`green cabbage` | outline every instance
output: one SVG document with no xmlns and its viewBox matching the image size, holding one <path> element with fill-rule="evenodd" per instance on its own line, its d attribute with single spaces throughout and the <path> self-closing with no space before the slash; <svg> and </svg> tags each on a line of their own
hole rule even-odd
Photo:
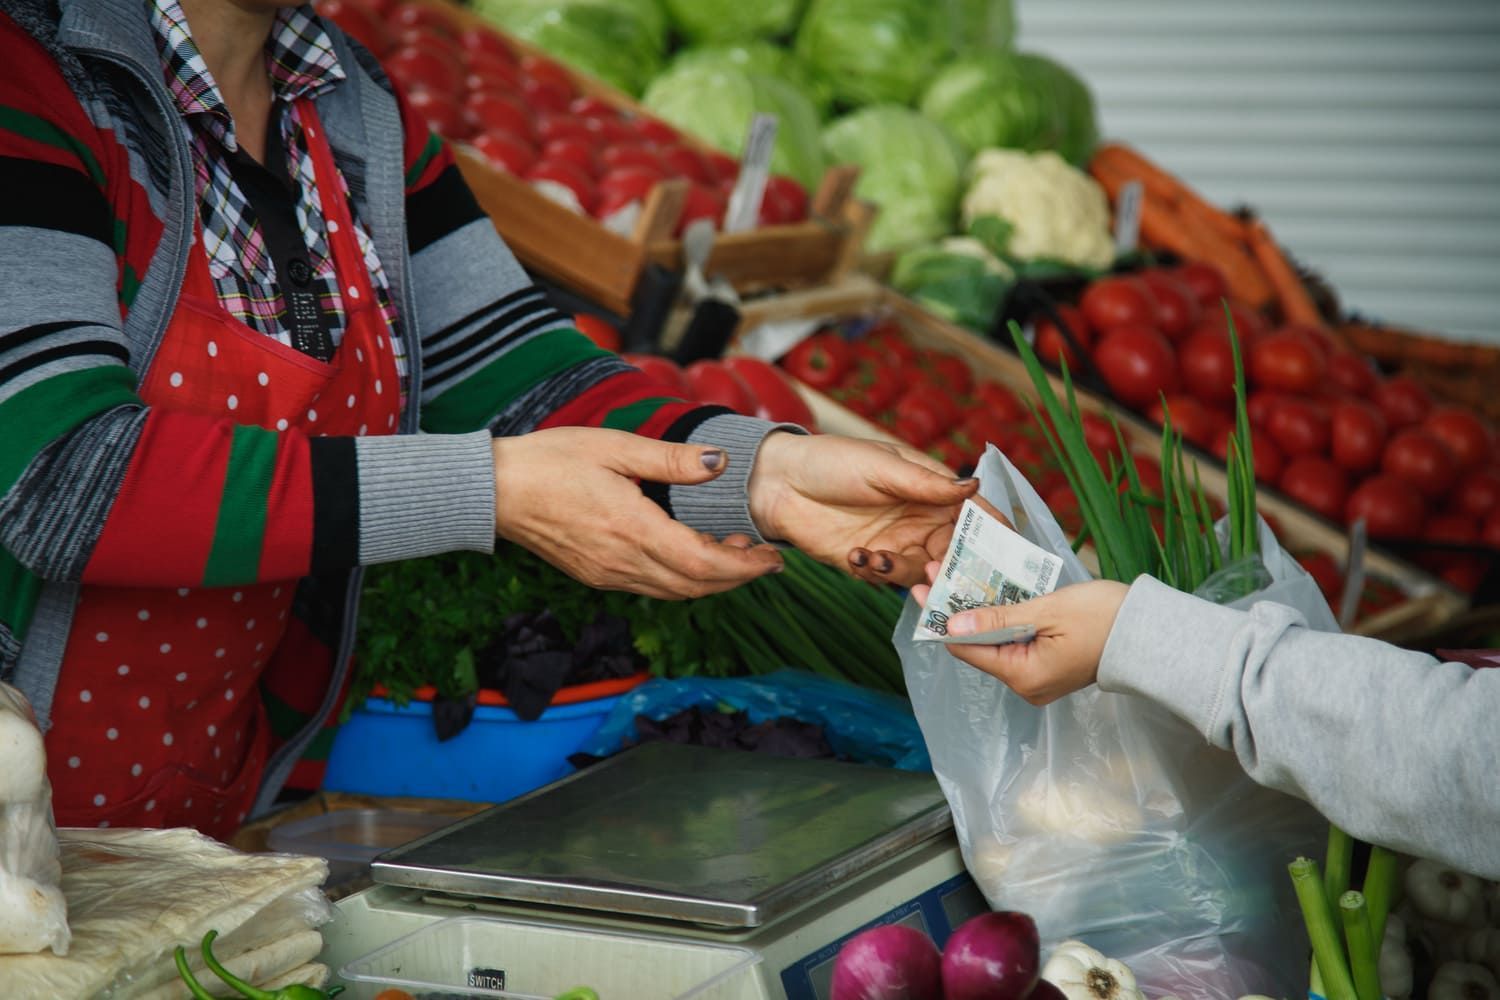
<svg viewBox="0 0 1500 1000">
<path fill-rule="evenodd" d="M 486 19 L 580 71 L 596 77 L 628 93 L 638 95 L 661 68 L 665 49 L 665 21 L 656 0 L 504 0 L 474 0 L 474 8 Z"/>
<path fill-rule="evenodd" d="M 855 163 L 862 169 L 854 193 L 879 205 L 879 211 L 867 241 L 873 251 L 902 249 L 933 240 L 953 231 L 966 157 L 961 147 L 941 126 L 909 108 L 885 105 L 866 108 L 831 123 L 824 131 L 823 142 L 829 163 Z"/>
<path fill-rule="evenodd" d="M 1015 18 L 1011 0 L 943 0 L 949 26 L 950 47 L 957 52 L 1005 51 L 1011 47 L 1015 34 Z"/>
<path fill-rule="evenodd" d="M 924 85 L 949 52 L 948 20 L 942 3 L 931 0 L 813 0 L 796 36 L 796 53 L 830 89 L 836 100 L 851 107 L 878 103 L 912 104 Z"/>
<path fill-rule="evenodd" d="M 796 26 L 804 0 L 681 0 L 665 0 L 666 9 L 678 31 L 693 43 L 729 42 L 786 35 Z"/>
<path fill-rule="evenodd" d="M 928 86 L 919 106 L 924 114 L 945 126 L 970 152 L 985 148 L 1015 148 L 1033 151 L 1052 148 L 1076 165 L 1088 159 L 1097 140 L 1093 98 L 1087 87 L 1070 70 L 1043 56 L 1027 53 L 985 53 L 960 58 L 941 70 Z"/>
<path fill-rule="evenodd" d="M 789 82 L 775 77 L 740 69 L 727 62 L 692 62 L 669 70 L 650 84 L 642 103 L 659 117 L 714 146 L 737 156 L 741 154 L 751 119 L 755 113 L 776 114 L 778 125 L 771 163 L 772 172 L 791 176 L 811 191 L 819 183 L 824 167 L 818 116 L 809 100 Z"/>
<path fill-rule="evenodd" d="M 763 40 L 751 40 L 743 42 L 719 46 L 705 46 L 682 49 L 673 58 L 668 71 L 690 66 L 707 66 L 715 68 L 726 63 L 743 71 L 779 78 L 794 86 L 809 99 L 821 117 L 825 117 L 831 104 L 831 95 L 828 88 L 812 74 L 790 49 L 772 42 Z"/>
<path fill-rule="evenodd" d="M 939 316 L 981 333 L 988 333 L 999 309 L 1014 280 L 1014 273 L 979 241 L 970 237 L 948 237 L 938 243 L 919 247 L 904 254 L 896 261 L 890 279 L 892 285 Z"/>
</svg>

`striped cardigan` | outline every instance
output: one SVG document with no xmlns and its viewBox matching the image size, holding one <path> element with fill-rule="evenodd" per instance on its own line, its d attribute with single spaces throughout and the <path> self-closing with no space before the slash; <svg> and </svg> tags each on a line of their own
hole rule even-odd
<svg viewBox="0 0 1500 1000">
<path fill-rule="evenodd" d="M 494 546 L 495 485 L 489 439 L 557 425 L 594 425 L 725 447 L 730 471 L 703 487 L 645 488 L 675 516 L 703 531 L 754 533 L 744 494 L 755 451 L 770 425 L 670 399 L 641 374 L 580 336 L 523 273 L 466 188 L 446 147 L 424 127 L 365 50 L 328 26 L 347 79 L 315 102 L 340 168 L 388 275 L 410 364 L 399 435 L 367 438 L 311 437 L 148 407 L 136 392 L 174 308 L 192 238 L 196 203 L 188 142 L 165 85 L 143 4 L 111 0 L 0 0 L 0 345 L 0 673 L 30 697 L 45 729 L 79 584 L 179 587 L 302 578 L 296 609 L 310 633 L 335 650 L 327 691 L 272 758 L 260 806 L 267 804 L 332 708 L 347 667 L 361 564 Z M 164 504 L 121 486 L 129 482 L 210 481 L 216 503 Z M 104 537 L 131 539 L 127 546 L 97 544 Z"/>
</svg>

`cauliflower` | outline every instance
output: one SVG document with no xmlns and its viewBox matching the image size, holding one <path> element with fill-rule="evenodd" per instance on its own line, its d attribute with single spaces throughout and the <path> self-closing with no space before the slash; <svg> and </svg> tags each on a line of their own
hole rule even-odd
<svg viewBox="0 0 1500 1000">
<path fill-rule="evenodd" d="M 1006 253 L 1017 260 L 1049 259 L 1092 269 L 1107 269 L 1114 260 L 1114 246 L 1110 231 L 1110 213 L 1104 192 L 1093 180 L 1051 151 L 1032 153 L 1006 149 L 991 149 L 980 152 L 971 163 L 969 185 L 961 206 L 966 230 L 978 219 L 990 216 L 1000 219 L 1009 229 Z"/>
</svg>

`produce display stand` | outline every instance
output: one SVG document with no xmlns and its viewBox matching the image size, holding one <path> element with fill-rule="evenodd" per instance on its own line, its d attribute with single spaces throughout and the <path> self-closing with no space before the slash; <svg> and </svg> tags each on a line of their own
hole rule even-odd
<svg viewBox="0 0 1500 1000">
<path fill-rule="evenodd" d="M 580 293 L 599 306 L 622 317 L 632 313 L 639 279 L 651 264 L 676 272 L 685 267 L 681 240 L 674 236 L 684 203 L 686 182 L 665 182 L 653 190 L 629 236 L 621 234 L 542 195 L 521 178 L 492 166 L 477 152 L 458 141 L 453 144 L 459 167 L 478 201 L 522 264 L 542 277 Z M 874 216 L 874 208 L 851 197 L 859 169 L 848 165 L 829 168 L 809 198 L 809 218 L 797 223 L 764 227 L 716 236 L 705 267 L 707 274 L 727 279 L 740 293 L 803 287 L 835 281 L 858 266 L 864 237 Z M 549 58 L 544 51 L 503 32 L 473 12 L 445 0 L 411 0 L 439 10 L 455 25 L 481 27 L 501 36 L 517 55 Z M 655 116 L 626 94 L 597 79 L 567 70 L 578 94 L 607 102 L 629 115 Z M 682 131 L 681 143 L 699 150 L 721 152 Z"/>
<path fill-rule="evenodd" d="M 802 318 L 836 319 L 855 314 L 879 313 L 896 321 L 914 347 L 944 350 L 965 359 L 976 375 L 1002 383 L 1026 399 L 1036 400 L 1032 383 L 1018 355 L 935 316 L 903 296 L 864 277 L 857 276 L 832 286 L 760 300 L 743 306 L 739 330 L 741 334 L 764 323 Z M 1468 608 L 1466 597 L 1421 569 L 1373 546 L 1366 549 L 1365 565 L 1369 574 L 1392 583 L 1406 596 L 1403 602 L 1356 622 L 1351 632 L 1383 638 L 1410 635 L 1434 629 Z M 1280 540 L 1292 551 L 1321 551 L 1342 564 L 1349 546 L 1343 530 L 1261 484 L 1256 498 L 1260 511 L 1276 524 Z M 1159 450 L 1160 430 L 1116 404 L 1075 386 L 1081 409 L 1116 419 L 1131 451 L 1155 458 Z M 825 431 L 895 441 L 889 433 L 804 385 L 799 387 Z M 1198 463 L 1205 493 L 1221 501 L 1227 496 L 1227 474 L 1222 462 L 1189 446 L 1188 450 Z M 1048 374 L 1055 389 L 1062 393 L 1061 378 Z"/>
<path fill-rule="evenodd" d="M 1493 420 L 1500 420 L 1500 397 L 1494 390 L 1500 383 L 1500 348 L 1485 344 L 1456 342 L 1431 334 L 1365 322 L 1351 321 L 1338 324 L 1337 331 L 1344 340 L 1361 353 L 1374 359 L 1384 368 L 1416 378 L 1437 398 L 1469 407 Z"/>
</svg>

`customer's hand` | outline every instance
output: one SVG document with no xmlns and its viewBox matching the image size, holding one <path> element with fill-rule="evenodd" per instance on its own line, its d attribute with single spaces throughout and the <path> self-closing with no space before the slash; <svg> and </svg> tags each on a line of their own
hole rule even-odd
<svg viewBox="0 0 1500 1000">
<path fill-rule="evenodd" d="M 627 591 L 668 599 L 696 597 L 726 590 L 782 568 L 781 556 L 769 545 L 751 546 L 743 536 L 717 541 L 678 523 L 641 492 L 638 480 L 687 485 L 710 481 L 723 471 L 728 457 L 719 450 L 698 445 L 666 443 L 620 431 L 595 428 L 555 428 L 494 440 L 497 534 L 528 549 L 575 578 L 596 588 Z"/>
<path fill-rule="evenodd" d="M 978 489 L 977 479 L 956 480 L 952 471 L 918 451 L 902 446 L 837 436 L 773 433 L 761 444 L 749 486 L 750 515 L 763 536 L 790 543 L 810 555 L 871 582 L 907 585 L 920 581 L 923 564 L 944 554 L 961 504 Z"/>
<path fill-rule="evenodd" d="M 949 645 L 948 650 L 953 656 L 994 676 L 1032 704 L 1043 705 L 1095 682 L 1102 652 L 1129 587 L 1116 581 L 1097 580 L 1062 587 L 1050 594 L 1021 603 L 983 608 L 954 615 L 946 624 L 951 635 L 970 635 L 1018 625 L 1033 625 L 1037 636 L 1030 642 L 995 646 L 973 645 Z M 925 605 L 930 587 L 921 585 L 912 588 L 912 597 Z M 935 579 L 940 564 L 933 562 L 925 568 L 929 583 Z"/>
</svg>

